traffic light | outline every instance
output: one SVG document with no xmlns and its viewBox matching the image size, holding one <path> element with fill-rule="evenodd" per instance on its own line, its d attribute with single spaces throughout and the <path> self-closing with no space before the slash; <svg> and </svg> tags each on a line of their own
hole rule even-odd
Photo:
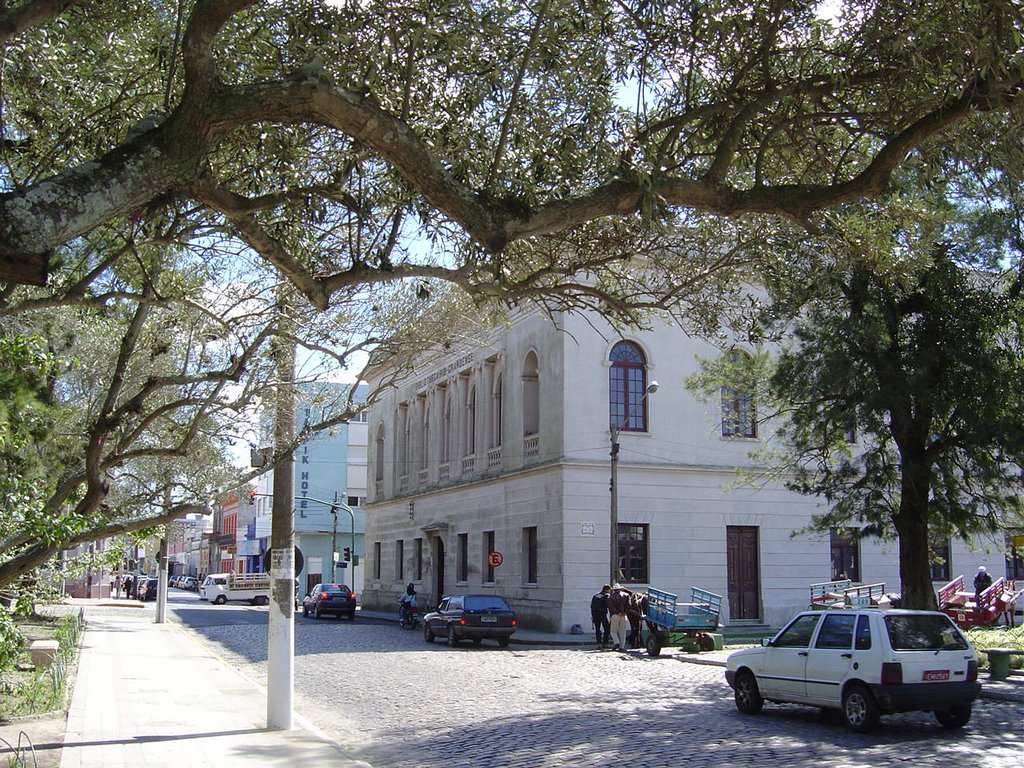
<svg viewBox="0 0 1024 768">
<path fill-rule="evenodd" d="M 350 562 L 352 558 L 351 547 L 345 547 L 343 551 L 343 560 L 346 562 Z"/>
</svg>

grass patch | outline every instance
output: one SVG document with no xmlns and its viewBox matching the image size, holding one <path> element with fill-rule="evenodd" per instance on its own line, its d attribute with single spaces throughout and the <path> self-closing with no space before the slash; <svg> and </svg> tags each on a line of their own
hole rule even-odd
<svg viewBox="0 0 1024 768">
<path fill-rule="evenodd" d="M 1024 625 L 1014 628 L 971 628 L 965 632 L 969 640 L 979 652 L 979 663 L 983 668 L 988 666 L 987 655 L 980 651 L 992 648 L 1008 648 L 1024 650 Z M 1024 669 L 1024 657 L 1016 656 L 1010 656 L 1011 669 Z"/>
<path fill-rule="evenodd" d="M 66 698 L 68 674 L 77 653 L 78 640 L 83 626 L 82 613 L 78 612 L 70 615 L 52 616 L 35 614 L 28 617 L 14 617 L 14 626 L 24 642 L 12 654 L 15 663 L 0 671 L 0 721 L 22 716 L 38 714 L 63 709 Z M 36 669 L 32 664 L 28 646 L 35 640 L 57 640 L 59 644 L 58 654 L 52 665 L 46 669 Z"/>
</svg>

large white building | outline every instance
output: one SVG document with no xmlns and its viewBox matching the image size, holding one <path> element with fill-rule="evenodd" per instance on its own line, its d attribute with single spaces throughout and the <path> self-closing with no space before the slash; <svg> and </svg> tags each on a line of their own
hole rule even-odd
<svg viewBox="0 0 1024 768">
<path fill-rule="evenodd" d="M 752 418 L 756 403 L 742 393 L 724 391 L 720 402 L 701 402 L 682 383 L 718 350 L 669 324 L 622 336 L 596 314 L 522 314 L 475 344 L 417 362 L 415 375 L 375 398 L 369 413 L 369 471 L 366 531 L 367 560 L 362 602 L 368 607 L 391 608 L 410 580 L 431 605 L 443 594 L 464 591 L 501 593 L 511 601 L 525 625 L 565 632 L 575 624 L 589 627 L 589 597 L 611 578 L 611 424 L 618 427 L 616 556 L 623 583 L 642 590 L 649 585 L 684 595 L 697 586 L 724 595 L 723 623 L 777 626 L 808 603 L 808 585 L 844 575 L 863 583 L 886 582 L 892 592 L 899 589 L 895 545 L 852 541 L 839 532 L 797 536 L 819 504 L 770 483 L 755 487 L 738 483 L 737 468 L 750 465 L 749 451 L 770 437 Z M 937 585 L 984 562 L 994 572 L 1024 567 L 1020 559 L 1004 562 L 1003 541 L 978 542 L 976 551 L 954 540 L 935 574 Z M 391 372 L 381 367 L 369 383 L 372 392 Z"/>
</svg>

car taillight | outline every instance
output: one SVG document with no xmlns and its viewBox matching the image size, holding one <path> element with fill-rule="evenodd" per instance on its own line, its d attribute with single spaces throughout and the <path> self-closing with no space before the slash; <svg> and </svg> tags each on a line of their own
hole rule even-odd
<svg viewBox="0 0 1024 768">
<path fill-rule="evenodd" d="M 968 661 L 967 678 L 967 682 L 973 682 L 977 681 L 978 677 L 978 661 L 973 659 Z"/>
<path fill-rule="evenodd" d="M 319 600 L 328 600 L 329 598 L 329 593 L 325 592 L 321 592 Z"/>
<path fill-rule="evenodd" d="M 517 626 L 517 621 L 516 619 L 512 619 L 511 622 L 511 626 Z"/>
<path fill-rule="evenodd" d="M 354 593 L 351 593 L 349 596 L 350 600 L 354 602 L 356 601 L 357 597 L 358 596 Z"/>
<path fill-rule="evenodd" d="M 903 683 L 902 666 L 900 662 L 887 662 L 882 664 L 881 677 L 881 683 L 884 685 L 895 685 Z"/>
<path fill-rule="evenodd" d="M 460 624 L 458 625 L 464 626 L 466 625 L 466 621 L 465 618 L 460 618 L 458 623 Z"/>
</svg>

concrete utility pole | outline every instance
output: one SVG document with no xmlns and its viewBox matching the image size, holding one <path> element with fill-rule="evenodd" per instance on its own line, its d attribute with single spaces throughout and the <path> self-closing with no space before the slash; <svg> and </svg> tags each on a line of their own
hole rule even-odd
<svg viewBox="0 0 1024 768">
<path fill-rule="evenodd" d="M 610 584 L 614 584 L 620 581 L 619 567 L 618 538 L 617 534 L 618 522 L 618 493 L 617 470 L 620 446 L 618 440 L 622 427 L 626 425 L 637 409 L 643 406 L 648 396 L 658 390 L 658 381 L 652 381 L 647 387 L 642 397 L 635 403 L 633 407 L 628 409 L 623 419 L 618 424 L 610 424 L 610 521 L 611 525 L 610 542 Z"/>
<path fill-rule="evenodd" d="M 167 533 L 169 526 L 165 524 L 163 535 L 160 540 L 158 559 L 158 578 L 156 623 L 166 623 L 166 618 L 167 597 L 168 579 L 167 571 L 168 557 L 168 550 Z"/>
<path fill-rule="evenodd" d="M 294 561 L 294 459 L 292 446 L 295 438 L 296 397 L 294 387 L 296 357 L 290 299 L 287 289 L 281 289 L 278 311 L 278 336 L 275 342 L 275 351 L 278 379 L 276 399 L 271 544 L 271 600 L 269 608 L 268 637 L 267 728 L 289 730 L 293 727 L 295 566 Z"/>
</svg>

